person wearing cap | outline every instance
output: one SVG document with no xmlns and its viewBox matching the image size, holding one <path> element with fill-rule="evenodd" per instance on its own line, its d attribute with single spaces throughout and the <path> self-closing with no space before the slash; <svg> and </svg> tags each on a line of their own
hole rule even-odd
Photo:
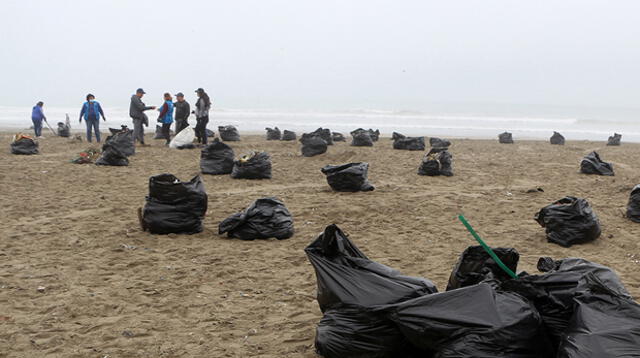
<svg viewBox="0 0 640 358">
<path fill-rule="evenodd" d="M 185 128 L 189 126 L 188 119 L 190 115 L 190 107 L 189 103 L 185 100 L 183 92 L 179 92 L 175 95 L 177 100 L 174 104 L 175 110 L 175 133 L 177 134 Z"/>
<path fill-rule="evenodd" d="M 210 118 L 208 117 L 211 104 L 210 98 L 203 88 L 198 88 L 195 92 L 197 93 L 198 99 L 196 103 L 196 108 L 193 112 L 196 116 L 197 123 L 195 129 L 195 134 L 198 140 L 198 143 L 207 144 L 206 127 Z"/>
<path fill-rule="evenodd" d="M 143 103 L 141 99 L 146 92 L 142 88 L 138 88 L 135 94 L 131 96 L 130 111 L 130 117 L 132 118 L 134 127 L 134 141 L 137 140 L 139 141 L 140 145 L 145 146 L 144 139 L 144 132 L 143 125 L 148 126 L 149 124 L 148 118 L 144 112 L 145 111 L 157 108 L 154 106 L 147 106 Z"/>
<path fill-rule="evenodd" d="M 43 112 L 43 103 L 44 102 L 40 101 L 32 108 L 32 120 L 35 134 L 36 138 L 41 138 L 42 136 L 42 121 L 45 120 L 46 122 L 46 117 Z"/>
<path fill-rule="evenodd" d="M 172 101 L 172 97 L 170 93 L 165 93 L 164 96 L 165 103 L 158 109 L 160 113 L 158 118 L 158 122 L 162 123 L 162 131 L 163 135 L 166 140 L 166 145 L 168 146 L 170 142 L 170 127 L 173 122 L 174 105 Z"/>
<path fill-rule="evenodd" d="M 92 143 L 92 128 L 95 133 L 96 141 L 100 144 L 100 138 L 99 123 L 100 115 L 102 115 L 103 120 L 106 121 L 106 118 L 102 109 L 99 103 L 95 100 L 95 96 L 89 93 L 86 97 L 86 101 L 83 105 L 80 113 L 79 122 L 81 123 L 83 118 L 85 119 L 86 127 L 87 127 L 86 131 L 87 141 Z"/>
</svg>

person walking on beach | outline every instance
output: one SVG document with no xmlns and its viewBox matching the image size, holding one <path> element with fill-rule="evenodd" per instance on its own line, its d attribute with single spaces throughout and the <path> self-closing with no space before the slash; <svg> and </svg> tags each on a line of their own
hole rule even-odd
<svg viewBox="0 0 640 358">
<path fill-rule="evenodd" d="M 144 132 L 143 125 L 148 127 L 149 123 L 148 118 L 144 112 L 145 111 L 157 108 L 154 106 L 147 106 L 140 100 L 146 92 L 142 88 L 138 88 L 135 94 L 131 96 L 130 111 L 130 117 L 132 118 L 134 127 L 134 143 L 136 139 L 139 141 L 140 145 L 145 146 L 144 139 Z"/>
<path fill-rule="evenodd" d="M 195 134 L 198 140 L 198 143 L 207 144 L 206 127 L 210 118 L 208 117 L 211 104 L 210 98 L 203 88 L 198 88 L 196 91 L 198 99 L 196 103 L 196 110 L 193 112 L 196 116 L 197 123 L 195 129 Z"/>
<path fill-rule="evenodd" d="M 96 141 L 100 144 L 100 140 L 99 121 L 101 114 L 104 121 L 107 121 L 102 108 L 99 103 L 95 100 L 95 96 L 89 93 L 86 97 L 86 101 L 83 105 L 80 113 L 79 122 L 81 123 L 84 116 L 86 127 L 86 134 L 87 140 L 90 144 L 92 141 L 92 128 L 95 133 Z"/>
<path fill-rule="evenodd" d="M 174 104 L 175 110 L 175 133 L 177 134 L 185 128 L 189 126 L 188 119 L 190 115 L 190 107 L 189 103 L 185 100 L 183 92 L 179 92 L 175 95 L 177 100 Z"/>
<path fill-rule="evenodd" d="M 162 133 L 166 141 L 165 145 L 168 146 L 170 142 L 170 127 L 173 122 L 174 105 L 172 101 L 172 97 L 170 93 L 164 93 L 164 99 L 165 101 L 161 108 L 159 109 L 160 113 L 157 121 L 162 123 Z"/>
<path fill-rule="evenodd" d="M 36 139 L 37 138 L 42 138 L 42 120 L 46 121 L 46 117 L 43 112 L 43 102 L 39 101 L 32 109 L 32 120 Z"/>
</svg>

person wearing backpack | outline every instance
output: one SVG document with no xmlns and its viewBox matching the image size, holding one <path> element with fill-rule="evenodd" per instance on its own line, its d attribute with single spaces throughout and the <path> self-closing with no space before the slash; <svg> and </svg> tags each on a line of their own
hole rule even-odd
<svg viewBox="0 0 640 358">
<path fill-rule="evenodd" d="M 165 103 L 158 109 L 160 113 L 158 118 L 158 122 L 162 123 L 162 133 L 166 141 L 166 146 L 168 146 L 170 142 L 170 128 L 173 121 L 174 103 L 173 105 L 172 97 L 170 93 L 165 93 L 164 96 Z"/>
<path fill-rule="evenodd" d="M 146 93 L 142 88 L 138 88 L 135 94 L 131 96 L 130 109 L 130 117 L 132 118 L 134 126 L 134 141 L 138 140 L 141 146 L 147 146 L 144 142 L 144 132 L 143 125 L 148 126 L 148 118 L 144 112 L 151 109 L 156 109 L 156 106 L 147 106 L 143 103 L 141 99 Z"/>
<path fill-rule="evenodd" d="M 83 105 L 80 114 L 79 121 L 81 124 L 83 117 L 86 124 L 86 133 L 87 141 L 91 143 L 92 141 L 92 128 L 95 133 L 96 140 L 99 144 L 101 140 L 99 128 L 99 121 L 101 114 L 104 121 L 107 121 L 102 108 L 99 103 L 95 100 L 95 96 L 89 93 L 86 97 L 86 101 Z"/>
</svg>

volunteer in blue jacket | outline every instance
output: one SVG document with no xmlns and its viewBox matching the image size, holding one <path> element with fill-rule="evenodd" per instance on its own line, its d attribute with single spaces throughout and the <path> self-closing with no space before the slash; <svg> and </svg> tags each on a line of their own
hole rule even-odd
<svg viewBox="0 0 640 358">
<path fill-rule="evenodd" d="M 43 103 L 44 102 L 40 101 L 33 107 L 32 112 L 32 119 L 35 135 L 38 138 L 43 137 L 41 136 L 42 128 L 42 121 L 45 120 L 46 122 L 46 117 L 43 112 L 42 107 L 43 109 Z"/>
<path fill-rule="evenodd" d="M 165 93 L 164 96 L 165 103 L 158 109 L 160 113 L 157 121 L 162 123 L 162 133 L 166 140 L 166 145 L 168 146 L 170 142 L 170 128 L 173 121 L 174 103 L 173 105 L 172 97 L 170 93 Z"/>
<path fill-rule="evenodd" d="M 95 100 L 95 96 L 89 93 L 86 97 L 87 101 L 83 105 L 80 114 L 79 122 L 81 123 L 84 117 L 87 129 L 86 134 L 88 142 L 92 142 L 92 127 L 95 134 L 95 136 L 98 143 L 100 142 L 99 119 L 101 114 L 104 121 L 106 121 L 106 118 L 102 109 L 99 103 Z"/>
</svg>

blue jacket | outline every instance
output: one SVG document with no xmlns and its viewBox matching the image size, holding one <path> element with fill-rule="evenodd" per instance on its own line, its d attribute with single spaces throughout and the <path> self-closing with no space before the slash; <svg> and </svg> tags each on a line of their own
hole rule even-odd
<svg viewBox="0 0 640 358">
<path fill-rule="evenodd" d="M 159 118 L 160 121 L 164 124 L 169 124 L 173 123 L 173 119 L 174 105 L 172 101 L 171 100 L 167 100 L 161 108 L 160 110 L 161 112 Z"/>
<path fill-rule="evenodd" d="M 80 114 L 80 117 L 85 119 L 86 122 L 88 120 L 89 112 L 89 106 L 92 105 L 93 107 L 93 113 L 95 113 L 95 117 L 98 121 L 100 119 L 100 115 L 104 116 L 103 110 L 102 109 L 100 105 L 97 101 L 89 102 L 88 101 L 83 104 Z"/>
<path fill-rule="evenodd" d="M 32 120 L 40 120 L 45 119 L 45 117 L 41 107 L 37 105 L 33 107 L 32 112 Z"/>
</svg>

